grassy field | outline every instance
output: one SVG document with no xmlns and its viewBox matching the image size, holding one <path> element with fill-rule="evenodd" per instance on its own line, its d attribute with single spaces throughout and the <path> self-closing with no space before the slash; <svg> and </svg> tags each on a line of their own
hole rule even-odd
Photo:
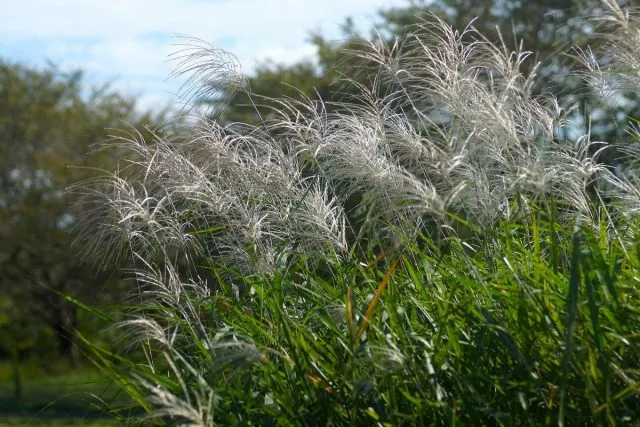
<svg viewBox="0 0 640 427">
<path fill-rule="evenodd" d="M 51 366 L 47 370 L 35 363 L 29 363 L 22 367 L 22 398 L 16 399 L 14 392 L 13 368 L 9 362 L 0 362 L 0 426 L 13 426 L 18 425 L 55 426 L 116 425 L 107 412 L 107 408 L 125 404 L 126 400 L 110 380 L 93 369 L 85 366 L 70 370 L 61 365 Z"/>
<path fill-rule="evenodd" d="M 118 422 L 107 419 L 98 419 L 74 418 L 58 418 L 50 419 L 22 417 L 10 417 L 5 419 L 0 419 L 0 426 L 29 426 L 46 427 L 53 426 L 57 427 L 68 426 L 115 426 L 120 425 Z"/>
</svg>

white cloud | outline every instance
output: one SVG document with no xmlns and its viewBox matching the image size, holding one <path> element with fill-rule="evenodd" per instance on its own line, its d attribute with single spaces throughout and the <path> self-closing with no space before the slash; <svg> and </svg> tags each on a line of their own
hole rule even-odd
<svg viewBox="0 0 640 427">
<path fill-rule="evenodd" d="M 230 50 L 239 58 L 244 70 L 251 70 L 257 62 L 270 58 L 277 62 L 289 63 L 313 55 L 314 50 L 307 40 L 311 31 L 317 30 L 331 39 L 340 37 L 339 26 L 348 15 L 354 17 L 360 28 L 367 29 L 378 8 L 405 5 L 405 0 L 219 0 L 215 1 L 195 0 L 185 1 L 169 0 L 22 0 L 7 6 L 0 6 L 0 47 L 11 53 L 13 60 L 24 60 L 30 63 L 50 59 L 67 68 L 82 68 L 95 80 L 116 80 L 118 86 L 126 87 L 130 93 L 142 94 L 155 100 L 165 97 L 168 101 L 179 86 L 179 81 L 166 79 L 174 66 L 167 61 L 167 55 L 177 49 L 170 44 L 180 41 L 172 36 L 177 33 L 197 37 Z M 20 51 L 11 47 L 27 43 L 29 47 Z"/>
</svg>

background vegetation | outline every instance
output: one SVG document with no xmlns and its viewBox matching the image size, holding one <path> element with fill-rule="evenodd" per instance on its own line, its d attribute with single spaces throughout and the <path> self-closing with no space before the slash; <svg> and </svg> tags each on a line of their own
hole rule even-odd
<svg viewBox="0 0 640 427">
<path fill-rule="evenodd" d="M 94 316 L 89 316 L 72 302 L 75 297 L 92 304 L 114 303 L 121 294 L 118 276 L 112 272 L 101 272 L 82 262 L 80 253 L 71 245 L 73 238 L 72 229 L 79 213 L 71 207 L 72 198 L 67 191 L 68 185 L 96 174 L 93 169 L 104 164 L 104 156 L 88 155 L 95 143 L 106 139 L 112 130 L 130 124 L 141 128 L 151 122 L 151 116 L 134 111 L 134 102 L 104 87 L 91 90 L 84 84 L 80 72 L 64 73 L 52 66 L 40 70 L 2 61 L 0 65 L 0 234 L 0 378 L 0 405 L 3 412 L 18 414 L 23 410 L 41 409 L 51 403 L 65 387 L 65 382 L 72 378 L 79 380 L 81 376 L 67 372 L 86 372 L 87 362 L 76 345 L 76 333 L 80 331 L 95 336 L 106 325 Z M 57 376 L 62 382 L 47 391 L 47 376 Z M 87 405 L 80 405 L 79 412 L 84 413 Z M 34 384 L 36 378 L 43 380 Z"/>
</svg>

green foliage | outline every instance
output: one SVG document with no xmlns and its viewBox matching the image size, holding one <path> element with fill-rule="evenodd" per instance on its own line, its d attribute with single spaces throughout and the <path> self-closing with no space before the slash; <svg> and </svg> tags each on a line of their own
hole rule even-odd
<svg viewBox="0 0 640 427">
<path fill-rule="evenodd" d="M 572 132 L 592 134 L 594 140 L 606 140 L 626 138 L 624 131 L 626 117 L 637 116 L 638 104 L 633 89 L 617 95 L 626 102 L 608 102 L 590 92 L 584 81 L 574 74 L 575 64 L 571 49 L 591 47 L 596 50 L 603 45 L 603 38 L 593 37 L 598 27 L 590 18 L 603 16 L 604 10 L 600 0 L 499 1 L 495 0 L 413 0 L 406 6 L 380 10 L 375 32 L 368 35 L 357 34 L 348 19 L 343 27 L 343 41 L 328 40 L 320 34 L 312 34 L 311 40 L 317 49 L 316 59 L 287 66 L 270 63 L 263 64 L 247 80 L 253 102 L 242 92 L 226 93 L 221 103 L 210 99 L 203 102 L 217 105 L 221 112 L 215 119 L 227 123 L 235 122 L 255 124 L 262 118 L 271 116 L 278 107 L 272 99 L 284 96 L 299 100 L 308 98 L 325 102 L 326 108 L 332 110 L 339 101 L 359 102 L 359 90 L 354 84 L 345 82 L 344 75 L 366 86 L 372 86 L 370 78 L 377 63 L 367 63 L 361 54 L 366 52 L 369 40 L 379 45 L 393 46 L 402 34 L 409 33 L 432 14 L 445 20 L 455 28 L 462 30 L 471 23 L 491 42 L 504 45 L 505 50 L 514 51 L 521 45 L 534 54 L 527 57 L 521 65 L 521 71 L 526 75 L 534 72 L 538 75 L 533 92 L 537 94 L 550 92 L 556 96 L 561 106 L 573 112 L 573 128 L 561 136 L 566 139 Z M 613 164 L 619 161 L 620 153 L 610 149 L 608 163 Z"/>
<path fill-rule="evenodd" d="M 162 389 L 137 388 L 134 395 L 143 403 L 168 404 L 167 412 L 186 404 L 196 405 L 190 415 L 175 415 L 176 420 L 217 424 L 390 424 L 470 424 L 539 425 L 567 420 L 570 424 L 625 424 L 636 418 L 640 411 L 637 393 L 640 341 L 636 330 L 640 293 L 635 285 L 640 269 L 637 251 L 627 251 L 615 241 L 594 234 L 592 230 L 545 223 L 546 211 L 532 211 L 530 217 L 497 225 L 493 231 L 474 231 L 465 242 L 452 236 L 447 252 L 410 246 L 392 258 L 367 267 L 352 258 L 330 264 L 331 275 L 326 277 L 297 264 L 283 264 L 271 279 L 261 278 L 243 283 L 249 291 L 238 297 L 231 284 L 223 285 L 208 299 L 186 292 L 183 304 L 197 305 L 199 325 L 168 306 L 144 306 L 148 327 L 159 332 L 166 327 L 168 335 L 153 335 L 156 342 L 145 345 L 151 360 L 169 359 L 168 367 L 150 369 L 127 362 L 128 378 L 144 378 L 143 385 L 161 384 Z M 213 411 L 201 418 L 208 404 Z M 550 254 L 560 253 L 555 263 Z M 165 394 L 179 396 L 172 401 Z M 134 385 L 126 381 L 126 391 Z"/>
<path fill-rule="evenodd" d="M 71 248 L 71 229 L 76 221 L 77 212 L 70 206 L 72 199 L 66 191 L 67 186 L 94 173 L 90 170 L 104 161 L 97 156 L 88 159 L 87 154 L 93 144 L 108 137 L 110 128 L 121 127 L 125 121 L 141 126 L 149 122 L 150 116 L 136 116 L 133 101 L 124 98 L 105 87 L 90 91 L 83 84 L 81 72 L 64 73 L 53 67 L 35 69 L 0 61 L 0 208 L 0 336 L 0 357 L 24 358 L 37 353 L 49 359 L 58 355 L 73 357 L 73 332 L 79 326 L 75 307 L 50 290 L 77 295 L 90 296 L 95 303 L 103 292 L 107 277 L 100 277 L 92 266 L 83 266 L 76 250 Z"/>
<path fill-rule="evenodd" d="M 36 362 L 22 364 L 23 390 L 21 398 L 16 398 L 12 387 L 13 367 L 10 362 L 0 362 L 0 425 L 59 425 L 63 419 L 70 425 L 74 419 L 80 425 L 99 423 L 110 425 L 110 415 L 105 402 L 122 407 L 128 404 L 129 400 L 109 377 L 85 366 L 79 367 L 70 372 L 68 364 L 63 361 L 50 362 L 46 369 Z M 8 422 L 12 418 L 13 423 Z"/>
</svg>

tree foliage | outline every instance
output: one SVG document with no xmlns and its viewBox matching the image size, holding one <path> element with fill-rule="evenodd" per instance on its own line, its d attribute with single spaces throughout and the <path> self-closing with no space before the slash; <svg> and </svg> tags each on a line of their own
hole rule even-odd
<svg viewBox="0 0 640 427">
<path fill-rule="evenodd" d="M 91 266 L 83 265 L 72 245 L 71 231 L 77 216 L 66 188 L 71 184 L 92 174 L 91 168 L 100 165 L 101 156 L 87 156 L 92 144 L 109 137 L 109 128 L 122 127 L 125 122 L 141 126 L 150 120 L 149 116 L 136 115 L 133 101 L 103 87 L 89 91 L 83 83 L 81 72 L 64 73 L 52 66 L 40 70 L 0 60 L 0 192 L 0 313 L 0 356 L 12 352 L 17 356 L 25 356 L 36 347 L 43 353 L 60 353 L 72 358 L 72 334 L 78 325 L 77 308 L 57 293 L 90 296 L 93 301 L 104 291 L 105 281 Z"/>
<path fill-rule="evenodd" d="M 277 107 L 272 102 L 272 98 L 282 95 L 296 99 L 310 98 L 324 101 L 330 107 L 331 103 L 354 97 L 360 90 L 352 84 L 346 86 L 340 76 L 346 75 L 365 85 L 373 83 L 367 80 L 376 64 L 369 63 L 360 55 L 370 43 L 393 49 L 406 32 L 414 31 L 415 25 L 434 15 L 443 19 L 460 32 L 471 24 L 490 41 L 501 46 L 507 51 L 517 51 L 523 45 L 530 54 L 520 64 L 520 71 L 526 74 L 535 71 L 538 77 L 532 92 L 538 94 L 550 92 L 557 96 L 562 107 L 571 108 L 570 113 L 581 120 L 574 120 L 574 136 L 586 132 L 588 127 L 597 139 L 625 138 L 623 127 L 626 117 L 633 116 L 639 107 L 634 93 L 618 93 L 618 99 L 624 98 L 624 102 L 606 102 L 591 93 L 582 80 L 568 71 L 575 68 L 575 48 L 585 48 L 588 39 L 590 48 L 597 49 L 603 41 L 594 36 L 598 31 L 592 17 L 603 16 L 604 10 L 599 0 L 545 0 L 541 1 L 467 0 L 412 0 L 405 6 L 380 10 L 376 29 L 369 34 L 359 34 L 349 19 L 343 26 L 343 41 L 331 41 L 319 34 L 311 34 L 311 42 L 317 47 L 317 56 L 312 60 L 306 60 L 289 66 L 272 63 L 264 63 L 248 80 L 251 96 L 263 101 L 256 106 L 243 91 L 234 93 L 229 104 L 225 96 L 224 113 L 217 118 L 226 122 L 257 123 Z M 571 138 L 569 130 L 559 138 Z"/>
</svg>

